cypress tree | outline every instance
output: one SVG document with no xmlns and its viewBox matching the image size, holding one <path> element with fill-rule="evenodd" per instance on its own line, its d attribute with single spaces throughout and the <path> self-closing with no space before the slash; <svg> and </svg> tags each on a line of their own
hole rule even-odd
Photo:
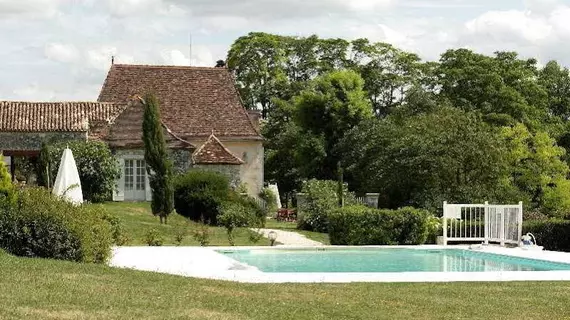
<svg viewBox="0 0 570 320">
<path fill-rule="evenodd" d="M 174 193 L 173 184 L 173 165 L 168 157 L 166 143 L 160 118 L 159 105 L 157 98 L 154 94 L 148 93 L 142 101 L 144 107 L 143 126 L 143 139 L 145 150 L 145 158 L 147 173 L 149 177 L 149 182 L 152 193 L 152 199 L 151 206 L 153 215 L 159 216 L 161 223 L 167 223 L 167 217 L 173 210 Z"/>
</svg>

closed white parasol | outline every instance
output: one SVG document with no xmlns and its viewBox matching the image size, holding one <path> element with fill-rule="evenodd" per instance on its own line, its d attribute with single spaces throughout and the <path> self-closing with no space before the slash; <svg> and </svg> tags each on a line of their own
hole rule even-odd
<svg viewBox="0 0 570 320">
<path fill-rule="evenodd" d="M 81 184 L 77 167 L 72 152 L 69 148 L 66 148 L 63 153 L 53 189 L 53 194 L 64 197 L 67 200 L 77 205 L 83 204 L 83 198 Z"/>
<path fill-rule="evenodd" d="M 282 207 L 279 194 L 278 185 L 276 184 L 269 184 L 268 186 L 269 188 L 274 194 L 276 198 L 275 201 L 276 199 L 277 208 L 282 208 Z"/>
</svg>

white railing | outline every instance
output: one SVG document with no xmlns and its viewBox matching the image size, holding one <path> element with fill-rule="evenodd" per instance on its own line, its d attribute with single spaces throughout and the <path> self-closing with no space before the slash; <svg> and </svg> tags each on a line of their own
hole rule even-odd
<svg viewBox="0 0 570 320">
<path fill-rule="evenodd" d="M 443 245 L 447 245 L 450 242 L 469 242 L 498 243 L 503 246 L 508 243 L 517 245 L 521 242 L 522 232 L 522 212 L 523 214 L 522 201 L 517 205 L 489 205 L 487 201 L 483 204 L 449 204 L 444 201 L 443 210 Z"/>
</svg>

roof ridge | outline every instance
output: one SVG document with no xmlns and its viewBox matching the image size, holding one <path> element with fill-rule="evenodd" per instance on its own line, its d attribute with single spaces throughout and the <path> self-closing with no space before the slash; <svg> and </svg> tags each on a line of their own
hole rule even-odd
<svg viewBox="0 0 570 320">
<path fill-rule="evenodd" d="M 110 102 L 86 101 L 35 101 L 13 100 L 0 100 L 0 103 L 11 103 L 32 104 L 89 104 L 110 105 L 125 105 L 128 103 Z"/>
<path fill-rule="evenodd" d="M 219 146 L 223 149 L 224 153 L 225 152 L 237 162 L 242 165 L 244 162 L 243 160 L 234 154 L 217 138 L 212 129 L 212 133 L 209 137 L 202 145 L 202 146 L 193 153 L 192 158 L 195 163 L 196 159 L 195 159 L 203 149 L 207 146 L 209 142 L 213 141 Z"/>
<path fill-rule="evenodd" d="M 185 143 L 192 147 L 196 149 L 196 146 L 190 142 L 184 139 L 183 139 L 177 135 L 161 120 L 160 121 L 160 122 L 164 129 L 166 129 L 167 133 L 177 140 L 183 143 Z"/>
<path fill-rule="evenodd" d="M 218 67 L 212 66 L 214 67 L 204 66 L 190 66 L 168 65 L 162 65 L 140 64 L 113 64 L 112 67 L 125 67 L 130 68 L 130 67 L 134 68 L 138 67 L 153 68 L 158 68 L 179 69 L 195 69 L 216 70 L 224 70 L 228 71 L 229 69 L 226 67 Z"/>
</svg>

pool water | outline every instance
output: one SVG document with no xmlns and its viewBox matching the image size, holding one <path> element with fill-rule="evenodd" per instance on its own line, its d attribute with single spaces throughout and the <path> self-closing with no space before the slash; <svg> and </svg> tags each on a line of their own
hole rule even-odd
<svg viewBox="0 0 570 320">
<path fill-rule="evenodd" d="M 316 272 L 417 272 L 477 272 L 500 271 L 539 271 L 570 270 L 570 264 L 514 257 L 460 249 L 410 249 L 394 248 L 320 249 L 284 250 L 280 249 L 220 250 L 218 252 L 238 261 L 258 268 L 260 271 L 273 273 Z"/>
</svg>

